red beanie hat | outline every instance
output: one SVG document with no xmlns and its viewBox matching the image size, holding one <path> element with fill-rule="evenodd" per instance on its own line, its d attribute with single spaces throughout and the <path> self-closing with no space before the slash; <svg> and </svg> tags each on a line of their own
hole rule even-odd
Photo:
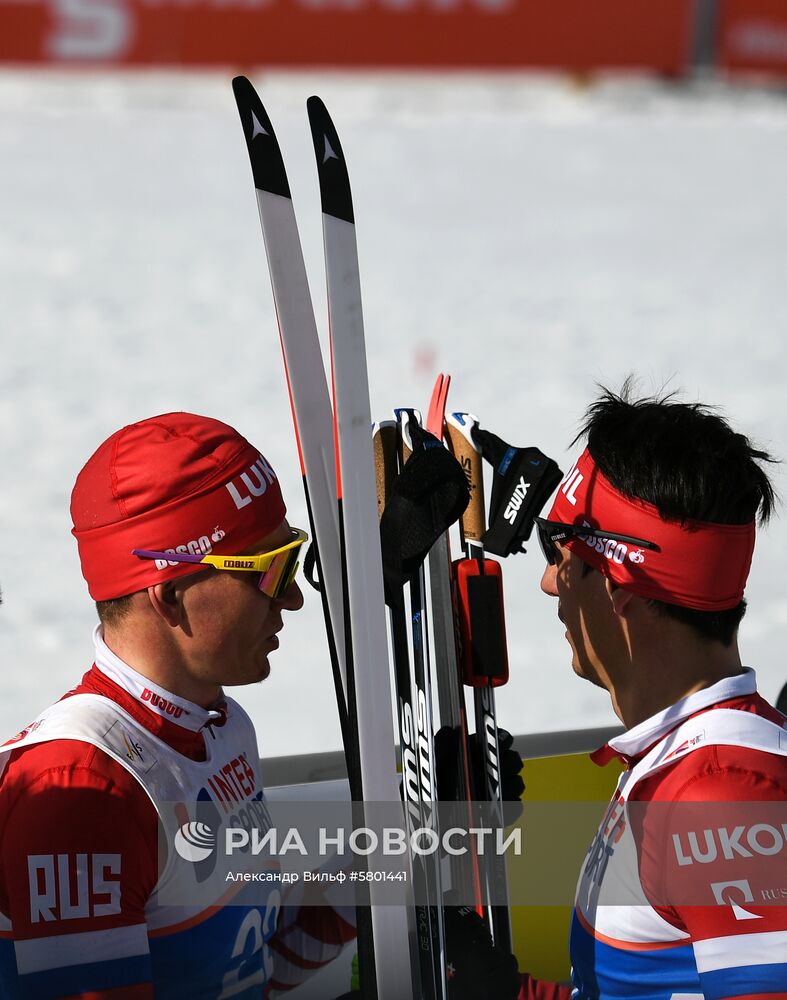
<svg viewBox="0 0 787 1000">
<path fill-rule="evenodd" d="M 194 553 L 236 553 L 262 539 L 281 524 L 286 512 L 277 477 L 263 456 L 230 426 L 211 418 L 180 412 L 150 418 L 121 428 L 99 447 L 78 475 L 71 497 L 72 533 L 77 540 L 82 570 L 91 597 L 98 601 L 121 597 L 164 581 L 200 571 L 204 567 L 187 563 L 172 565 L 131 555 L 134 548 Z"/>
</svg>

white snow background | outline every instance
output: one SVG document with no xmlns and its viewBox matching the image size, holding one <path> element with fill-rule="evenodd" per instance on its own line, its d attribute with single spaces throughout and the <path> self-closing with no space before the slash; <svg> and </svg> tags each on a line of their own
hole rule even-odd
<svg viewBox="0 0 787 1000">
<path fill-rule="evenodd" d="M 680 87 L 635 80 L 607 81 L 583 90 L 566 80 L 516 76 L 290 74 L 255 76 L 285 153 L 321 327 L 325 301 L 318 191 L 304 100 L 315 91 L 325 99 L 342 137 L 354 187 L 374 414 L 386 418 L 394 405 L 426 406 L 435 372 L 452 373 L 451 408 L 475 411 L 483 424 L 516 445 L 537 445 L 567 466 L 569 442 L 598 382 L 617 388 L 630 371 L 642 375 L 643 389 L 684 388 L 686 397 L 720 405 L 736 427 L 779 456 L 787 456 L 787 196 L 787 96 L 704 83 Z M 2 487 L 0 491 L 0 733 L 10 736 L 77 681 L 91 663 L 94 610 L 81 577 L 68 514 L 69 494 L 78 469 L 103 439 L 127 422 L 178 408 L 209 414 L 233 424 L 266 453 L 282 479 L 293 524 L 307 523 L 249 163 L 230 87 L 230 74 L 39 74 L 0 72 L 0 407 Z M 518 734 L 614 723 L 607 695 L 574 677 L 555 604 L 537 589 L 543 563 L 537 548 L 505 565 L 511 681 L 498 698 L 500 722 Z M 334 749 L 340 742 L 318 597 L 308 591 L 306 610 L 288 618 L 269 681 L 236 693 L 256 720 L 263 755 Z M 782 515 L 759 540 L 747 594 L 751 606 L 740 632 L 744 660 L 757 668 L 762 692 L 773 700 L 787 677 L 787 523 Z M 782 467 L 774 475 L 782 494 L 787 486 Z"/>
</svg>

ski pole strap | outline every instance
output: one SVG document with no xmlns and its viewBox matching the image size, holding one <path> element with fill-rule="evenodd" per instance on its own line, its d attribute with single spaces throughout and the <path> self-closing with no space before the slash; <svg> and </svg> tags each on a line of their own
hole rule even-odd
<svg viewBox="0 0 787 1000">
<path fill-rule="evenodd" d="M 317 549 L 316 540 L 313 539 L 304 557 L 303 566 L 303 575 L 307 582 L 318 592 L 322 592 L 322 585 L 317 572 Z"/>
<path fill-rule="evenodd" d="M 462 467 L 438 439 L 411 420 L 410 428 L 413 450 L 393 485 L 380 522 L 382 554 L 386 604 L 393 606 L 402 601 L 402 587 L 413 578 L 437 539 L 461 516 L 469 501 L 469 491 Z"/>
<path fill-rule="evenodd" d="M 474 440 L 493 469 L 492 491 L 489 507 L 489 525 L 483 539 L 485 549 L 499 556 L 504 557 L 524 550 L 524 543 L 530 536 L 534 522 L 548 498 L 561 482 L 563 474 L 555 462 L 535 447 L 521 448 L 509 445 L 496 435 L 477 427 L 473 433 Z"/>
</svg>

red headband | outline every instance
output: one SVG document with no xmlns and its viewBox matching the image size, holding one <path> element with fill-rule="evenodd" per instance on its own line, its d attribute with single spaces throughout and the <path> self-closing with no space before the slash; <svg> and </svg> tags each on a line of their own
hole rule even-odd
<svg viewBox="0 0 787 1000">
<path fill-rule="evenodd" d="M 597 468 L 587 448 L 565 476 L 549 515 L 549 520 L 575 525 L 584 525 L 655 542 L 659 550 L 642 549 L 630 544 L 587 536 L 572 537 L 562 543 L 584 561 L 618 584 L 641 596 L 698 610 L 721 610 L 733 608 L 741 601 L 750 568 L 755 538 L 755 522 L 742 525 L 721 524 L 689 520 L 665 520 L 654 505 L 619 493 Z"/>
</svg>

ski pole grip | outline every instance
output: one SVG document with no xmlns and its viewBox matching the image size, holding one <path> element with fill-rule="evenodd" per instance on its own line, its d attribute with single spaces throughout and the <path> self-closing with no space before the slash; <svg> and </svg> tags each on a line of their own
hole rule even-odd
<svg viewBox="0 0 787 1000">
<path fill-rule="evenodd" d="M 395 421 L 383 421 L 376 425 L 373 434 L 373 446 L 375 469 L 377 499 L 378 521 L 382 518 L 383 512 L 392 491 L 392 487 L 398 473 L 397 464 L 397 427 Z"/>
<path fill-rule="evenodd" d="M 472 429 L 479 423 L 476 417 L 466 413 L 452 413 L 447 418 L 447 434 L 451 450 L 463 468 L 470 492 L 470 502 L 461 519 L 462 541 L 481 544 L 485 531 L 485 510 L 483 480 L 483 464 L 481 455 L 472 440 Z"/>
</svg>

